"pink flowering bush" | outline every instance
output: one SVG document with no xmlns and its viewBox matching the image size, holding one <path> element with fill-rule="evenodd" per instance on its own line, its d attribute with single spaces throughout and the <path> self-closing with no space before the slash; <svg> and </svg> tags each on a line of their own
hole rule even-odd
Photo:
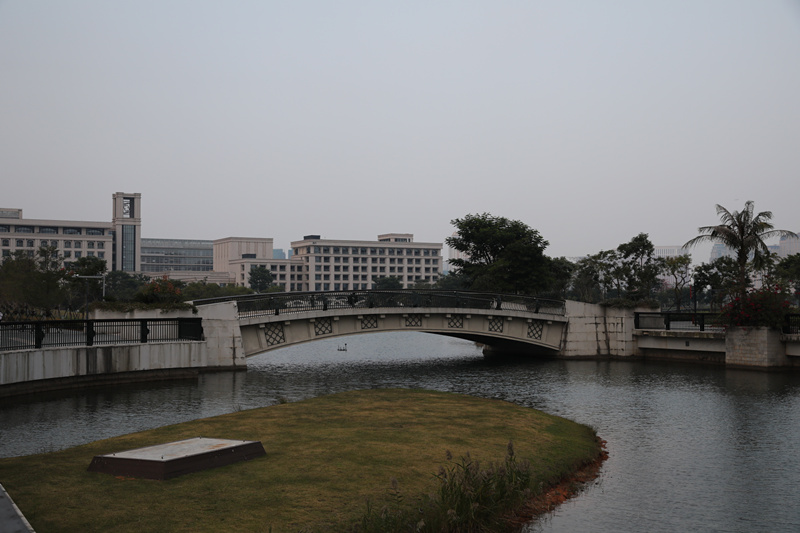
<svg viewBox="0 0 800 533">
<path fill-rule="evenodd" d="M 753 289 L 747 292 L 744 298 L 737 297 L 723 306 L 721 315 L 724 321 L 731 326 L 768 327 L 781 328 L 784 324 L 786 315 L 792 311 L 789 299 L 789 293 L 787 289 L 777 284 L 763 286 L 759 289 Z"/>
<path fill-rule="evenodd" d="M 177 303 L 182 301 L 181 290 L 177 284 L 170 280 L 166 275 L 161 278 L 153 279 L 148 283 L 136 294 L 135 299 L 140 302 L 147 303 Z"/>
</svg>

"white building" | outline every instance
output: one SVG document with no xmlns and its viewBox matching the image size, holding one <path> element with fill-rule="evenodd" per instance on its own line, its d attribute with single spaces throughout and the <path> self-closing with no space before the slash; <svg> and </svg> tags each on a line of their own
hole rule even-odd
<svg viewBox="0 0 800 533">
<path fill-rule="evenodd" d="M 22 251 L 33 257 L 40 247 L 54 247 L 63 258 L 66 264 L 83 257 L 95 257 L 105 260 L 108 270 L 120 270 L 128 272 L 138 272 L 141 267 L 141 195 L 137 193 L 125 193 L 117 192 L 112 197 L 112 222 L 35 219 L 24 219 L 22 209 L 10 208 L 0 208 L 0 254 L 5 258 L 18 251 Z"/>
<path fill-rule="evenodd" d="M 302 240 L 291 243 L 293 253 L 290 261 L 296 268 L 291 274 L 289 291 L 370 290 L 378 279 L 386 277 L 398 277 L 401 281 L 403 288 L 409 288 L 418 283 L 436 283 L 441 276 L 443 264 L 441 243 L 415 243 L 412 234 L 391 233 L 379 235 L 377 241 L 337 240 L 322 239 L 320 235 L 307 235 Z"/>
</svg>

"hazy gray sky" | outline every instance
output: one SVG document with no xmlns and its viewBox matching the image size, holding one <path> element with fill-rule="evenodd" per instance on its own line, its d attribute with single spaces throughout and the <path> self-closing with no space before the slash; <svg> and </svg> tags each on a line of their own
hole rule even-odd
<svg viewBox="0 0 800 533">
<path fill-rule="evenodd" d="M 313 232 L 326 238 L 373 239 L 380 232 L 411 232 L 418 241 L 440 242 L 453 231 L 451 219 L 484 212 L 524 221 L 550 241 L 549 256 L 576 256 L 611 248 L 645 231 L 656 245 L 681 244 L 695 236 L 697 227 L 716 223 L 715 203 L 737 210 L 750 198 L 758 211 L 772 210 L 776 227 L 800 231 L 800 2 L 791 0 L 413 1 L 78 1 L 0 0 L 0 206 L 23 208 L 26 218 L 110 220 L 112 192 L 142 192 L 143 236 L 172 238 L 273 237 L 278 248 Z"/>
</svg>

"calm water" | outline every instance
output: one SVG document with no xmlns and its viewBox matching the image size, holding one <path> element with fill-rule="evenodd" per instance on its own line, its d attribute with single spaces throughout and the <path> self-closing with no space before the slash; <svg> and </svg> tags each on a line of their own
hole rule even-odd
<svg viewBox="0 0 800 533">
<path fill-rule="evenodd" d="M 108 437 L 183 421 L 346 390 L 376 387 L 419 387 L 498 398 L 560 415 L 594 427 L 607 442 L 610 455 L 597 482 L 553 513 L 530 524 L 526 532 L 711 531 L 739 532 L 800 531 L 800 471 L 800 374 L 774 374 L 689 365 L 614 362 L 558 361 L 503 364 L 484 361 L 477 347 L 464 341 L 424 334 L 400 333 L 362 336 L 307 344 L 250 359 L 248 372 L 203 375 L 202 379 L 58 394 L 38 399 L 0 403 L 0 458 L 53 450 Z M 348 352 L 335 349 L 347 341 Z"/>
</svg>

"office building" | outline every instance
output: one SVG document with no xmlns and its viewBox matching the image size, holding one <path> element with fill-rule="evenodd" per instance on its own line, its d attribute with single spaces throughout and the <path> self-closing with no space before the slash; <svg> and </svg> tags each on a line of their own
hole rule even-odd
<svg viewBox="0 0 800 533">
<path fill-rule="evenodd" d="M 141 267 L 141 210 L 139 193 L 118 193 L 112 196 L 112 222 L 38 219 L 28 219 L 24 218 L 22 209 L 10 208 L 0 208 L 0 254 L 5 258 L 18 251 L 22 251 L 33 257 L 40 247 L 54 247 L 67 264 L 83 257 L 95 257 L 106 260 L 108 270 L 121 270 L 129 272 L 138 272 Z"/>
<path fill-rule="evenodd" d="M 289 291 L 362 290 L 372 289 L 378 279 L 393 276 L 399 278 L 404 288 L 410 288 L 419 283 L 436 283 L 441 276 L 443 264 L 441 243 L 415 243 L 412 234 L 379 234 L 377 241 L 342 240 L 322 239 L 320 235 L 307 235 L 302 240 L 291 243 L 293 253 L 290 262 L 295 268 L 289 272 Z"/>
</svg>

